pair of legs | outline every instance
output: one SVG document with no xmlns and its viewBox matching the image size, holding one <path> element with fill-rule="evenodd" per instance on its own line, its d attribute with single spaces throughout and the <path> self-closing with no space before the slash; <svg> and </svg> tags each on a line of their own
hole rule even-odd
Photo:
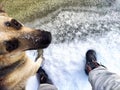
<svg viewBox="0 0 120 90">
<path fill-rule="evenodd" d="M 101 65 L 98 63 L 97 64 L 96 53 L 94 50 L 88 50 L 86 54 L 86 60 L 85 71 L 88 76 L 88 73 L 93 69 L 98 67 L 99 66 Z M 39 76 L 38 77 L 39 83 L 43 84 L 44 83 L 53 84 L 51 80 L 49 79 L 47 74 L 44 69 L 43 70 L 41 66 L 40 68 L 37 73 L 38 73 Z"/>
<path fill-rule="evenodd" d="M 39 82 L 40 84 L 40 89 L 41 90 L 58 90 L 54 87 L 53 83 L 49 78 L 47 74 L 43 68 L 41 66 L 37 73 Z M 88 50 L 86 54 L 86 60 L 85 71 L 87 75 L 88 75 L 90 71 L 100 66 L 100 65 L 98 62 L 97 64 L 96 53 L 94 50 Z M 52 85 L 53 87 L 52 88 L 54 89 L 48 88 L 50 89 L 46 88 L 50 86 L 48 85 Z M 41 89 L 41 88 L 45 88 L 43 89 Z"/>
<path fill-rule="evenodd" d="M 96 53 L 94 50 L 88 50 L 86 54 L 86 58 L 85 71 L 89 78 L 89 81 L 92 87 L 92 90 L 120 90 L 120 76 L 107 70 L 107 68 L 105 66 L 101 65 L 97 62 Z M 57 88 L 53 85 L 52 84 L 51 80 L 49 80 L 48 76 L 45 71 L 41 68 L 40 68 L 38 72 L 40 76 L 40 78 L 39 79 L 42 86 L 40 89 L 41 90 L 57 90 Z"/>
<path fill-rule="evenodd" d="M 97 64 L 96 53 L 94 50 L 88 50 L 88 52 L 86 54 L 86 60 L 85 71 L 88 76 L 89 72 L 95 68 L 96 68 L 101 65 L 98 63 Z M 45 85 L 45 84 L 49 85 L 53 85 L 52 81 L 50 80 L 47 74 L 44 69 L 43 70 L 41 66 L 40 68 L 37 73 L 38 73 L 37 76 L 38 74 L 38 78 L 40 85 Z M 45 88 L 48 86 L 44 87 L 46 86 L 43 87 Z M 50 88 L 49 90 L 51 90 Z"/>
</svg>

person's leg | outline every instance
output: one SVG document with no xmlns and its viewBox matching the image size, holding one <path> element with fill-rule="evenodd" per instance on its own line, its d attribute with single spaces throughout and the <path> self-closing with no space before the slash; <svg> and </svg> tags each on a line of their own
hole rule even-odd
<svg viewBox="0 0 120 90">
<path fill-rule="evenodd" d="M 92 87 L 92 90 L 120 90 L 120 76 L 117 75 L 117 74 L 109 72 L 105 66 L 101 65 L 97 62 L 96 56 L 96 52 L 93 50 L 88 50 L 88 52 L 86 54 L 86 60 L 85 71 L 86 73 L 89 77 L 89 81 Z"/>
<path fill-rule="evenodd" d="M 49 84 L 40 84 L 40 86 L 38 90 L 58 90 L 55 85 Z"/>
<path fill-rule="evenodd" d="M 44 84 L 45 83 L 49 84 L 53 84 L 52 80 L 50 79 L 45 71 L 42 67 L 40 67 L 37 73 L 37 76 L 40 84 Z"/>
<path fill-rule="evenodd" d="M 50 79 L 45 71 L 42 67 L 40 67 L 37 73 L 37 77 L 40 84 L 39 90 L 57 90 L 57 89 L 53 84 L 52 80 Z"/>
</svg>

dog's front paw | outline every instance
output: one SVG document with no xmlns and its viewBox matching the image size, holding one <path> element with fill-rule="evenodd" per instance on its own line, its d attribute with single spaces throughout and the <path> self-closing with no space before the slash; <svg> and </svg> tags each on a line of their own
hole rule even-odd
<svg viewBox="0 0 120 90">
<path fill-rule="evenodd" d="M 36 58 L 36 62 L 42 66 L 44 64 L 44 60 L 45 60 L 43 56 L 43 51 L 44 50 L 41 49 L 37 50 L 38 54 Z"/>
<path fill-rule="evenodd" d="M 37 56 L 35 60 L 36 62 L 38 58 L 43 58 L 43 49 L 38 49 L 37 52 Z"/>
</svg>

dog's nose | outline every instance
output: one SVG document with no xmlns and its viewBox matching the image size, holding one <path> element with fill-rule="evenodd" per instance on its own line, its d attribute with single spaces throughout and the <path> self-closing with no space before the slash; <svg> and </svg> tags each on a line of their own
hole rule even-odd
<svg viewBox="0 0 120 90">
<path fill-rule="evenodd" d="M 34 30 L 36 31 L 33 31 L 32 35 L 34 35 L 29 38 L 26 39 L 30 41 L 27 43 L 30 43 L 30 48 L 27 50 L 41 49 L 47 48 L 51 42 L 52 40 L 52 36 L 50 32 L 46 31 L 38 30 Z"/>
<path fill-rule="evenodd" d="M 44 44 L 50 44 L 52 39 L 52 36 L 50 32 L 46 31 L 41 31 L 42 38 L 41 43 Z"/>
</svg>

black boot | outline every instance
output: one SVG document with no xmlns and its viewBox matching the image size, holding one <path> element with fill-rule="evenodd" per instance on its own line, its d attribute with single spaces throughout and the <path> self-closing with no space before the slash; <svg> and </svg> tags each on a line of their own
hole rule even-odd
<svg viewBox="0 0 120 90">
<path fill-rule="evenodd" d="M 92 62 L 93 61 L 97 61 L 96 56 L 96 52 L 93 50 L 88 50 L 86 54 L 86 63 Z"/>
<path fill-rule="evenodd" d="M 44 69 L 41 68 L 43 67 L 40 67 L 37 73 L 37 77 L 39 81 L 40 84 L 46 83 L 49 84 L 53 84 L 51 80 L 49 78 L 47 74 Z"/>
<path fill-rule="evenodd" d="M 96 53 L 94 50 L 88 50 L 86 54 L 86 60 L 85 71 L 88 76 L 89 71 L 87 67 L 88 67 L 92 70 L 97 67 L 100 66 L 98 62 L 97 64 Z"/>
</svg>

